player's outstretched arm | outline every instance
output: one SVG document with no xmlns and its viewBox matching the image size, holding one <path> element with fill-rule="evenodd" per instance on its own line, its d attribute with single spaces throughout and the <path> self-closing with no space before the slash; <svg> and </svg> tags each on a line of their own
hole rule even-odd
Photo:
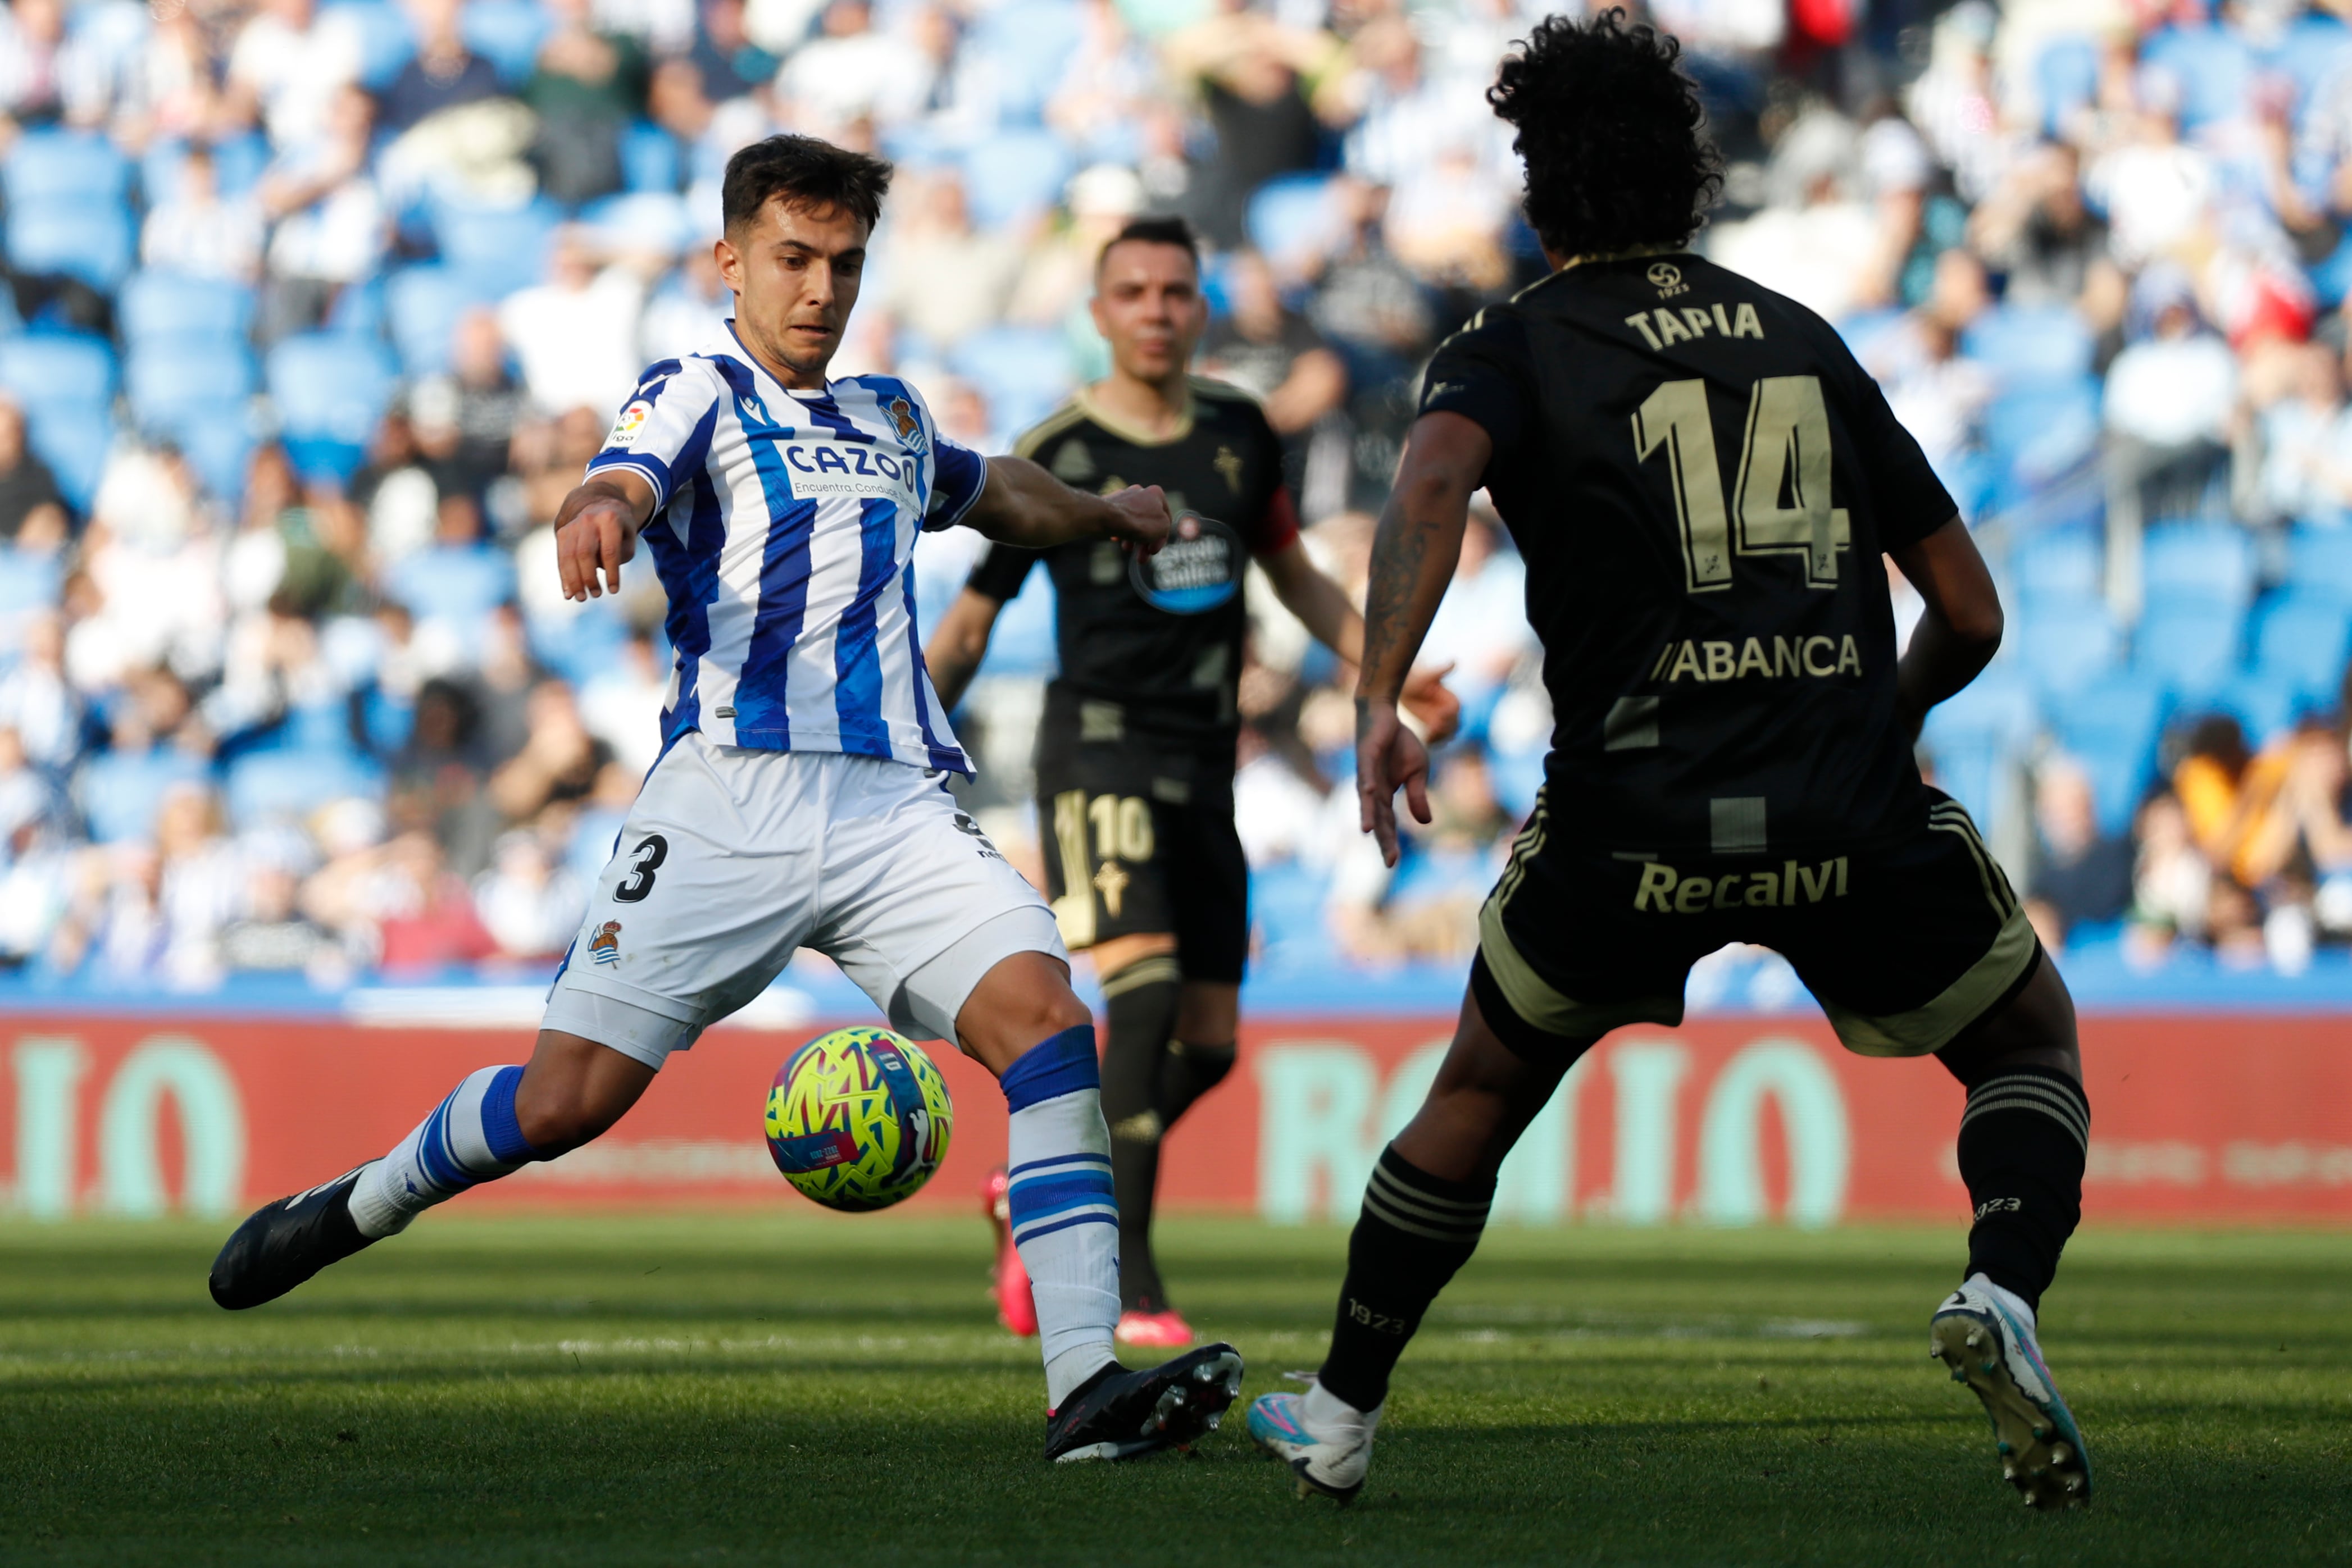
<svg viewBox="0 0 2352 1568">
<path fill-rule="evenodd" d="M 1035 549 L 1091 537 L 1114 538 L 1146 556 L 1155 554 L 1167 538 L 1172 522 L 1165 499 L 1159 486 L 1132 486 L 1107 497 L 1071 488 L 1034 462 L 1016 457 L 994 456 L 988 459 L 985 488 L 961 521 L 992 539 Z"/>
<path fill-rule="evenodd" d="M 1319 569 L 1296 537 L 1280 549 L 1256 558 L 1277 598 L 1315 638 L 1349 664 L 1361 664 L 1364 622 L 1342 587 Z M 1427 742 L 1439 744 L 1451 737 L 1459 725 L 1460 703 L 1443 683 L 1453 665 L 1449 663 L 1433 669 L 1418 668 L 1409 672 L 1399 695 L 1402 706 L 1419 721 Z"/>
<path fill-rule="evenodd" d="M 558 567 L 565 598 L 581 601 L 620 591 L 620 566 L 634 557 L 639 532 L 653 512 L 656 497 L 651 485 L 631 469 L 613 468 L 593 475 L 566 497 L 555 519 Z"/>
<path fill-rule="evenodd" d="M 939 623 L 924 651 L 924 661 L 934 688 L 944 708 L 953 710 L 983 660 L 994 622 L 1004 606 L 999 600 L 967 587 L 959 594 Z"/>
<path fill-rule="evenodd" d="M 1929 708 L 1966 687 L 1990 660 L 2002 642 L 2004 616 L 1992 579 L 1964 522 L 1956 516 L 1920 541 L 1890 552 L 1903 573 L 1926 601 L 1926 610 L 1897 666 L 1897 711 L 1908 735 L 1916 737 Z"/>
<path fill-rule="evenodd" d="M 1436 411 L 1419 417 L 1409 432 L 1397 478 L 1373 542 L 1357 700 L 1357 762 L 1361 828 L 1376 836 L 1386 864 L 1395 865 L 1398 855 L 1393 795 L 1402 787 L 1416 821 L 1431 821 L 1425 788 L 1428 756 L 1423 743 L 1402 726 L 1397 708 L 1413 662 L 1458 561 L 1470 497 L 1482 481 L 1494 444 L 1485 427 L 1465 415 Z"/>
</svg>

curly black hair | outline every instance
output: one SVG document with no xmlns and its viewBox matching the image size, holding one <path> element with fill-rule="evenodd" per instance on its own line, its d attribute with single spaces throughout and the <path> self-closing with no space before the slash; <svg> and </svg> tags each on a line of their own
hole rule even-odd
<svg viewBox="0 0 2352 1568">
<path fill-rule="evenodd" d="M 1679 246 L 1697 230 L 1722 183 L 1722 159 L 1703 129 L 1704 113 L 1694 81 L 1677 68 L 1680 43 L 1647 26 L 1626 26 L 1624 11 L 1612 8 L 1581 22 L 1557 15 L 1538 23 L 1517 53 L 1505 58 L 1487 98 L 1497 115 L 1517 130 L 1514 144 L 1526 164 L 1525 213 L 1549 252 L 1561 257 L 1606 255 L 1644 246 Z"/>
</svg>

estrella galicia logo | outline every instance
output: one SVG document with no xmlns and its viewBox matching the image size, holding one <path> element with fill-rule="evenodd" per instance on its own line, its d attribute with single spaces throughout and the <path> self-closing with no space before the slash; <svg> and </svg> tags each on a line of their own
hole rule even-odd
<svg viewBox="0 0 2352 1568">
<path fill-rule="evenodd" d="M 1239 591 L 1247 560 L 1238 534 L 1227 524 L 1188 510 L 1178 517 L 1167 543 L 1150 559 L 1129 556 L 1129 578 L 1139 595 L 1154 607 L 1174 614 L 1201 614 L 1229 602 Z"/>
</svg>

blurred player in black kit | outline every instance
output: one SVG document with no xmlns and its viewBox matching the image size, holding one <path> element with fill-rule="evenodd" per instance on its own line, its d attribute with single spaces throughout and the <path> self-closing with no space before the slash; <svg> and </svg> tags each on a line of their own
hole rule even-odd
<svg viewBox="0 0 2352 1568">
<path fill-rule="evenodd" d="M 1122 1338 L 1147 1346 L 1190 1343 L 1192 1329 L 1170 1305 L 1152 1255 L 1150 1230 L 1161 1136 L 1233 1068 L 1247 940 L 1247 871 L 1232 814 L 1247 566 L 1255 559 L 1283 604 L 1320 641 L 1351 664 L 1361 653 L 1362 622 L 1342 590 L 1308 559 L 1283 476 L 1280 441 L 1250 393 L 1187 372 L 1208 320 L 1194 235 L 1180 218 L 1135 219 L 1107 245 L 1097 263 L 1093 317 L 1111 350 L 1112 371 L 1018 439 L 1015 450 L 1076 488 L 1160 486 L 1178 524 L 1158 558 L 1134 565 L 1118 550 L 991 549 L 935 631 L 924 656 L 941 700 L 952 708 L 981 664 L 996 615 L 1042 561 L 1057 593 L 1059 673 L 1047 692 L 1037 751 L 1038 803 L 1052 904 L 1069 947 L 1091 949 L 1109 1015 L 1102 1084 L 1121 1225 Z M 1458 712 L 1437 671 L 1404 677 L 1400 699 L 1441 739 Z M 998 1300 L 1008 1326 L 1024 1333 L 1025 1284 L 1015 1255 L 1000 1247 Z"/>
<path fill-rule="evenodd" d="M 1720 167 L 1675 43 L 1612 12 L 1539 23 L 1488 94 L 1526 164 L 1526 210 L 1554 272 L 1449 339 L 1433 359 L 1374 550 L 1357 708 L 1361 821 L 1394 863 L 1394 789 L 1426 821 L 1426 749 L 1397 719 L 1400 684 L 1452 576 L 1471 495 L 1483 485 L 1519 545 L 1557 722 L 1543 794 L 1487 904 L 1455 1038 L 1423 1108 L 1378 1159 L 1353 1238 L 1330 1350 L 1311 1391 L 1263 1396 L 1250 1412 L 1251 1432 L 1310 1489 L 1345 1500 L 1360 1489 L 1393 1366 L 1430 1304 L 1478 1243 L 1502 1159 L 1582 1051 L 1621 1024 L 1679 1022 L 1690 964 L 1729 941 L 1767 944 L 1789 957 L 1849 1050 L 1881 1057 L 1935 1055 L 1968 1090 L 1957 1159 L 1975 1212 L 1962 1283 L 1930 1316 L 1930 1349 L 1985 1402 L 2006 1477 L 2033 1507 L 2086 1502 L 2092 1479 L 2081 1437 L 2037 1350 L 2036 1310 L 2079 1217 L 2088 1124 L 2069 995 L 1964 810 L 1922 782 L 1911 749 L 1925 712 L 1973 680 L 2000 643 L 2002 612 L 1969 531 L 1916 444 L 1833 330 L 1811 311 L 1688 252 Z M 1882 553 L 1892 555 L 1927 608 L 1898 662 Z"/>
</svg>

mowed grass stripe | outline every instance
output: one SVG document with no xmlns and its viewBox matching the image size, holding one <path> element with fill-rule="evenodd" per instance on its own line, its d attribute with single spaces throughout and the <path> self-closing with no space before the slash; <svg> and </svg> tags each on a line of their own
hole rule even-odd
<svg viewBox="0 0 2352 1568">
<path fill-rule="evenodd" d="M 233 1316 L 210 1306 L 202 1281 L 221 1227 L 0 1225 L 0 1563 L 563 1564 L 823 1562 L 1083 1563 L 2344 1563 L 2352 1524 L 2352 1237 L 2322 1233 L 2086 1233 L 2047 1306 L 2046 1346 L 2095 1447 L 2101 1500 L 2086 1516 L 2029 1516 L 1999 1481 L 1977 1406 L 1926 1357 L 1926 1318 L 1958 1265 L 1958 1231 L 1494 1230 L 1406 1357 L 1365 1500 L 1348 1513 L 1297 1501 L 1232 1424 L 1192 1458 L 1122 1467 L 1043 1467 L 1035 1351 L 996 1332 L 983 1291 L 989 1238 L 980 1222 L 803 1215 L 611 1220 L 474 1219 L 457 1211 L 358 1257 L 271 1308 Z M 1167 1228 L 1166 1272 L 1195 1322 L 1251 1355 L 1250 1394 L 1319 1360 L 1346 1233 L 1188 1220 Z"/>
</svg>

